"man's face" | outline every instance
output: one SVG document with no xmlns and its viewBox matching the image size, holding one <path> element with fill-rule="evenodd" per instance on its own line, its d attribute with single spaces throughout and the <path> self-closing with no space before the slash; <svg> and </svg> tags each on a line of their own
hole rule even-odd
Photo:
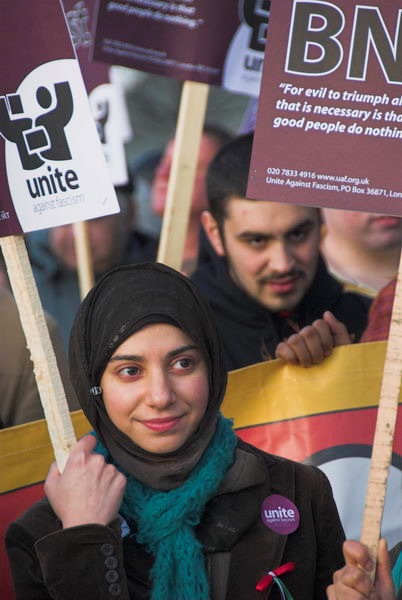
<svg viewBox="0 0 402 600">
<path fill-rule="evenodd" d="M 300 303 L 312 283 L 315 275 L 319 253 L 320 233 L 320 223 L 318 211 L 313 208 L 281 204 L 267 201 L 252 201 L 236 197 L 229 200 L 226 211 L 227 215 L 223 222 L 223 230 L 222 235 L 217 229 L 207 234 L 218 254 L 227 257 L 231 277 L 236 284 L 255 300 L 273 312 L 292 310 Z"/>
<path fill-rule="evenodd" d="M 204 134 L 201 140 L 197 167 L 194 181 L 194 185 L 191 208 L 192 213 L 198 215 L 208 206 L 206 191 L 206 173 L 210 162 L 220 148 L 217 142 L 212 136 Z M 174 140 L 171 140 L 168 144 L 161 160 L 156 169 L 151 191 L 152 211 L 161 216 L 163 216 L 166 201 L 167 191 L 174 150 Z"/>
<path fill-rule="evenodd" d="M 370 251 L 383 250 L 394 247 L 400 246 L 402 241 L 402 219 L 390 216 L 354 211 L 331 209 L 323 209 L 323 215 L 329 231 L 333 230 L 336 235 L 342 237 L 348 243 L 354 246 L 358 245 L 364 250 Z"/>
</svg>

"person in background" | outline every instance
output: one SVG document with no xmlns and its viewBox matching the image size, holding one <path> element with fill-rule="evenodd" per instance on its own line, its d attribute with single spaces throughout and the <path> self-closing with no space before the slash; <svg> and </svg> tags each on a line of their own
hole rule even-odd
<svg viewBox="0 0 402 600">
<path fill-rule="evenodd" d="M 348 287 L 353 286 L 374 297 L 395 275 L 398 269 L 402 242 L 402 219 L 391 216 L 361 212 L 324 208 L 322 212 L 326 230 L 322 240 L 321 251 L 331 274 Z"/>
<path fill-rule="evenodd" d="M 201 245 L 198 266 L 192 277 L 212 307 L 223 342 L 228 369 L 235 369 L 277 357 L 306 367 L 320 362 L 331 353 L 333 346 L 351 343 L 351 335 L 357 342 L 365 328 L 370 299 L 359 294 L 345 293 L 341 285 L 328 273 L 319 251 L 321 232 L 320 212 L 316 208 L 247 199 L 246 194 L 253 135 L 245 135 L 234 140 L 221 149 L 210 165 L 207 178 L 209 210 L 203 212 L 201 219 L 205 235 Z"/>
<path fill-rule="evenodd" d="M 10 292 L 4 287 L 0 285 L 0 327 L 2 339 L 0 346 L 0 429 L 17 425 L 44 418 L 44 415 L 30 357 L 16 304 Z M 70 410 L 79 410 L 79 405 L 70 384 L 67 367 L 67 360 L 63 346 L 54 321 L 47 315 L 47 322 L 52 343 Z"/>
<path fill-rule="evenodd" d="M 0 250 L 0 288 L 9 288 L 10 286 L 5 263 L 3 255 L 1 249 Z"/>
<path fill-rule="evenodd" d="M 207 169 L 209 164 L 220 148 L 230 140 L 230 136 L 223 129 L 212 127 L 205 127 L 201 140 L 197 165 L 186 239 L 185 243 L 183 261 L 183 271 L 189 275 L 195 269 L 198 252 L 200 225 L 200 215 L 208 206 L 205 181 Z M 170 139 L 167 145 L 155 172 L 151 190 L 151 203 L 153 212 L 163 218 L 174 149 L 174 139 Z"/>
<path fill-rule="evenodd" d="M 46 498 L 33 505 L 7 529 L 6 542 L 17 598 L 105 600 L 114 597 L 126 600 L 259 600 L 268 594 L 267 573 L 275 569 L 290 596 L 298 600 L 323 600 L 334 570 L 341 568 L 344 535 L 328 480 L 320 469 L 270 455 L 236 438 L 231 422 L 219 413 L 227 381 L 220 341 L 210 308 L 191 280 L 166 266 L 152 263 L 119 267 L 107 273 L 87 295 L 78 312 L 72 330 L 69 355 L 72 380 L 84 412 L 95 431 L 75 444 L 61 475 L 54 463 L 45 482 Z M 280 597 L 277 588 L 269 597 Z"/>
<path fill-rule="evenodd" d="M 367 548 L 359 542 L 352 540 L 347 540 L 344 544 L 343 549 L 346 565 L 334 573 L 333 584 L 327 588 L 327 600 L 402 600 L 402 542 L 398 543 L 388 554 L 386 540 L 382 538 L 379 542 L 375 578 L 373 582 L 370 576 L 373 570 L 373 565 Z"/>
<path fill-rule="evenodd" d="M 66 347 L 75 313 L 80 303 L 80 297 L 73 230 L 73 225 L 65 225 L 51 229 L 33 232 L 27 235 L 27 246 L 35 279 L 43 306 L 56 321 Z M 120 264 L 126 264 L 156 259 L 157 241 L 150 236 L 133 228 L 133 185 L 115 187 L 121 210 L 118 213 L 94 219 L 88 221 L 88 232 L 95 280 L 108 270 Z"/>
<path fill-rule="evenodd" d="M 397 280 L 395 276 L 378 294 L 373 303 L 370 309 L 367 327 L 366 328 L 361 339 L 361 342 L 370 342 L 387 340 L 389 335 Z"/>
</svg>

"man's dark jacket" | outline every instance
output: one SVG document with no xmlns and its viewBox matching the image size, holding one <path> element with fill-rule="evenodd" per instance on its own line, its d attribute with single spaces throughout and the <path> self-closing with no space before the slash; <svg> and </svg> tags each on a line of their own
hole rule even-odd
<svg viewBox="0 0 402 600">
<path fill-rule="evenodd" d="M 303 327 L 322 317 L 325 311 L 329 310 L 342 322 L 346 325 L 348 332 L 354 336 L 354 342 L 359 340 L 366 326 L 368 311 L 371 301 L 368 297 L 355 293 L 343 291 L 343 286 L 329 274 L 321 257 L 319 261 L 315 278 L 306 295 L 291 315 L 285 317 L 270 311 L 253 299 L 235 284 L 229 274 L 226 259 L 217 255 L 204 236 L 202 236 L 200 255 L 197 269 L 191 278 L 197 285 L 212 307 L 222 339 L 226 358 L 227 368 L 231 370 L 275 358 L 275 349 L 279 343 Z"/>
</svg>

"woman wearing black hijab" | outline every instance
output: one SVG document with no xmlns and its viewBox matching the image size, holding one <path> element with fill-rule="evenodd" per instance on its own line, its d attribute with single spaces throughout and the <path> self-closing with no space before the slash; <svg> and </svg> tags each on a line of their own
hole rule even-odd
<svg viewBox="0 0 402 600">
<path fill-rule="evenodd" d="M 333 572 L 343 564 L 341 546 L 344 538 L 329 484 L 320 470 L 268 455 L 237 439 L 230 422 L 218 413 L 227 385 L 221 347 L 210 310 L 191 281 L 166 266 L 151 263 L 121 267 L 107 273 L 86 297 L 77 314 L 70 340 L 70 368 L 72 381 L 85 414 L 94 429 L 94 434 L 78 441 L 61 476 L 53 465 L 45 483 L 46 498 L 33 506 L 8 528 L 7 546 L 18 599 L 92 599 L 120 598 L 124 600 L 248 600 L 268 598 L 323 599 Z M 283 572 L 282 582 L 275 577 Z"/>
</svg>

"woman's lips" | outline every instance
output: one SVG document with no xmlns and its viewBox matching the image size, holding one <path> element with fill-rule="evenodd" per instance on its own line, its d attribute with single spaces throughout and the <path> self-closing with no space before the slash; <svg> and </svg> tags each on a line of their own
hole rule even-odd
<svg viewBox="0 0 402 600">
<path fill-rule="evenodd" d="M 170 430 L 174 428 L 178 424 L 182 417 L 166 417 L 168 418 L 155 419 L 144 421 L 140 421 L 144 426 L 153 431 L 161 432 L 165 432 Z"/>
</svg>

